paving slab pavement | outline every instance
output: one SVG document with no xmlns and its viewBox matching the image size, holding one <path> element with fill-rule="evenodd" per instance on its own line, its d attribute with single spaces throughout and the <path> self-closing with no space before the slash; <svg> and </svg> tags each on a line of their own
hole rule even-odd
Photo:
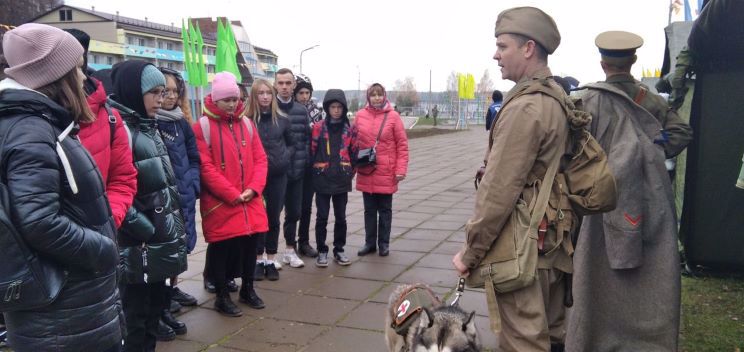
<svg viewBox="0 0 744 352">
<path fill-rule="evenodd" d="M 285 265 L 277 282 L 263 281 L 256 283 L 258 293 L 266 303 L 266 309 L 254 310 L 238 302 L 245 315 L 238 318 L 224 317 L 213 310 L 214 296 L 203 289 L 202 280 L 206 246 L 201 235 L 194 251 L 189 257 L 189 270 L 181 276 L 179 286 L 198 299 L 198 307 L 186 307 L 176 316 L 187 324 L 188 332 L 171 342 L 158 342 L 157 352 L 173 351 L 184 352 L 198 351 L 325 352 L 375 352 L 386 351 L 383 332 L 385 310 L 390 293 L 400 283 L 424 282 L 430 284 L 439 297 L 450 298 L 457 283 L 457 274 L 450 264 L 451 256 L 460 249 L 465 238 L 463 227 L 472 212 L 474 201 L 473 176 L 482 159 L 487 138 L 487 133 L 479 128 L 410 140 L 410 156 L 409 173 L 394 198 L 390 257 L 371 255 L 359 257 L 355 254 L 364 242 L 362 194 L 356 190 L 350 193 L 347 209 L 348 233 L 346 251 L 353 264 L 343 268 L 333 262 L 326 268 L 315 267 L 313 259 L 303 257 L 306 267 L 295 269 Z M 496 336 L 490 331 L 485 297 L 482 290 L 467 290 L 460 303 L 465 310 L 476 310 L 476 322 L 484 349 L 495 350 L 497 343 Z M 332 242 L 333 214 L 330 215 L 328 241 Z M 280 234 L 280 254 L 285 246 Z M 315 247 L 314 236 L 311 229 L 311 242 Z M 197 227 L 200 234 L 200 223 L 198 218 Z"/>
</svg>

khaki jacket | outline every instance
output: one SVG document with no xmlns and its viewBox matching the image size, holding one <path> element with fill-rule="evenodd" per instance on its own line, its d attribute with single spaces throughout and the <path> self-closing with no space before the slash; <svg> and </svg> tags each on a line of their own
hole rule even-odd
<svg viewBox="0 0 744 352">
<path fill-rule="evenodd" d="M 619 89 L 626 94 L 654 116 L 661 124 L 664 130 L 668 135 L 668 142 L 663 144 L 664 151 L 667 158 L 671 158 L 681 153 L 692 140 L 692 130 L 688 123 L 681 119 L 677 113 L 673 110 L 661 96 L 649 91 L 642 83 L 635 80 L 631 74 L 617 74 L 608 78 L 606 82 Z M 641 87 L 646 89 L 645 93 L 641 93 Z"/>
<path fill-rule="evenodd" d="M 568 132 L 568 126 L 565 111 L 559 102 L 552 97 L 539 93 L 515 96 L 527 86 L 534 84 L 543 84 L 539 81 L 553 75 L 547 67 L 537 71 L 532 77 L 524 78 L 508 93 L 496 123 L 491 129 L 486 169 L 476 196 L 476 205 L 474 215 L 468 222 L 466 228 L 466 248 L 462 259 L 464 264 L 473 271 L 486 257 L 502 250 L 499 246 L 508 245 L 507 241 L 496 242 L 521 195 L 545 175 L 551 161 L 564 151 Z M 538 264 L 540 268 L 556 267 L 567 272 L 571 271 L 571 257 L 563 251 L 555 251 L 548 258 L 541 256 Z M 551 87 L 560 90 L 560 86 L 550 80 Z"/>
</svg>

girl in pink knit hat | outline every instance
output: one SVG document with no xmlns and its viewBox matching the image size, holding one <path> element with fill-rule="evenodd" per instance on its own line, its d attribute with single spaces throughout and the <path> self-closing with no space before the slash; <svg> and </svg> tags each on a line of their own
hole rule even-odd
<svg viewBox="0 0 744 352">
<path fill-rule="evenodd" d="M 244 103 L 239 99 L 240 93 L 234 76 L 226 71 L 216 74 L 212 84 L 212 92 L 205 98 L 204 115 L 193 126 L 201 161 L 201 181 L 200 206 L 203 233 L 207 244 L 208 278 L 214 282 L 217 294 L 215 309 L 223 315 L 234 317 L 241 316 L 243 311 L 229 298 L 228 282 L 240 273 L 242 284 L 239 294 L 240 301 L 255 309 L 261 309 L 265 306 L 253 287 L 253 275 L 256 263 L 256 250 L 257 234 L 268 230 L 266 211 L 262 197 L 266 183 L 267 161 L 262 144 L 253 122 L 244 117 Z"/>
</svg>

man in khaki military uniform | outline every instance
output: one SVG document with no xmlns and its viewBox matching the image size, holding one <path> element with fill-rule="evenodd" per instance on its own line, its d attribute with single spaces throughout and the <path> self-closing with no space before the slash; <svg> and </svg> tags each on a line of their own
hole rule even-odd
<svg viewBox="0 0 744 352">
<path fill-rule="evenodd" d="M 656 142 L 663 146 L 667 158 L 671 158 L 682 152 L 692 139 L 692 129 L 668 104 L 664 98 L 652 92 L 644 85 L 635 79 L 630 73 L 631 67 L 637 61 L 636 49 L 643 45 L 643 39 L 639 36 L 630 32 L 618 31 L 608 31 L 600 34 L 595 38 L 595 43 L 601 53 L 601 65 L 606 75 L 606 82 L 623 91 L 638 104 L 657 118 L 663 127 L 662 139 Z"/>
<path fill-rule="evenodd" d="M 548 66 L 548 55 L 554 53 L 560 42 L 560 34 L 553 19 L 541 10 L 531 7 L 519 7 L 503 11 L 496 20 L 495 32 L 497 49 L 494 58 L 501 68 L 502 77 L 518 83 L 506 96 L 499 118 L 491 130 L 486 168 L 478 190 L 474 214 L 467 224 L 467 237 L 465 249 L 453 257 L 453 264 L 462 275 L 473 275 L 481 262 L 487 263 L 489 254 L 498 249 L 504 241 L 497 241 L 516 206 L 518 199 L 528 193 L 544 177 L 551 162 L 564 153 L 568 134 L 566 114 L 558 100 L 542 93 L 522 94 L 525 89 L 537 84 L 565 95 L 561 87 L 548 77 L 553 76 Z M 572 270 L 571 258 L 562 249 L 538 258 L 538 278 L 531 285 L 508 293 L 497 293 L 487 284 L 487 296 L 492 321 L 500 319 L 502 329 L 498 332 L 501 351 L 562 351 L 562 343 L 565 335 L 564 320 L 564 276 Z"/>
</svg>

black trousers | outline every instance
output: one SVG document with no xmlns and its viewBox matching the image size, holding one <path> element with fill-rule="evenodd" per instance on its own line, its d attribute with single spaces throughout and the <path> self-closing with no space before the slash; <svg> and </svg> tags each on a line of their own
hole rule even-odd
<svg viewBox="0 0 744 352">
<path fill-rule="evenodd" d="M 301 214 L 298 231 L 298 241 L 300 244 L 309 243 L 309 232 L 312 215 L 313 197 L 315 193 L 312 178 L 312 168 L 308 168 L 305 173 L 303 181 L 303 190 Z M 285 228 L 285 238 L 288 244 L 291 242 L 287 240 L 287 231 Z"/>
<path fill-rule="evenodd" d="M 208 276 L 213 280 L 217 292 L 227 292 L 227 282 L 233 279 L 239 272 L 243 283 L 243 288 L 252 288 L 257 255 L 256 247 L 257 243 L 258 235 L 249 235 L 231 238 L 223 241 L 209 243 L 207 254 L 207 261 L 209 261 L 209 272 Z"/>
<path fill-rule="evenodd" d="M 154 351 L 156 344 L 156 336 L 157 329 L 162 312 L 167 306 L 167 288 L 164 280 L 159 282 L 139 284 L 125 284 L 120 288 L 123 307 L 126 321 L 127 333 L 125 339 L 124 352 L 130 352 Z"/>
<path fill-rule="evenodd" d="M 369 246 L 384 245 L 389 245 L 392 219 L 392 194 L 383 194 L 369 193 L 363 192 L 364 213 L 365 227 L 365 244 Z"/>
<path fill-rule="evenodd" d="M 287 183 L 284 207 L 285 215 L 284 223 L 283 227 L 285 240 L 288 246 L 295 246 L 296 244 L 297 224 L 300 219 L 303 200 L 303 189 L 304 177 L 296 180 L 288 180 Z"/>
<path fill-rule="evenodd" d="M 316 225 L 315 230 L 317 246 L 317 251 L 327 253 L 329 249 L 326 244 L 327 230 L 327 226 L 331 201 L 333 202 L 334 216 L 335 218 L 333 248 L 334 253 L 343 252 L 346 241 L 347 228 L 346 215 L 346 206 L 348 202 L 348 193 L 333 194 L 335 195 L 316 193 Z"/>
<path fill-rule="evenodd" d="M 287 188 L 287 174 L 280 176 L 271 176 L 267 178 L 266 186 L 263 194 L 266 204 L 266 209 L 269 228 L 268 232 L 257 234 L 257 254 L 262 256 L 264 252 L 271 255 L 277 254 L 281 210 L 284 205 L 285 195 Z"/>
</svg>

